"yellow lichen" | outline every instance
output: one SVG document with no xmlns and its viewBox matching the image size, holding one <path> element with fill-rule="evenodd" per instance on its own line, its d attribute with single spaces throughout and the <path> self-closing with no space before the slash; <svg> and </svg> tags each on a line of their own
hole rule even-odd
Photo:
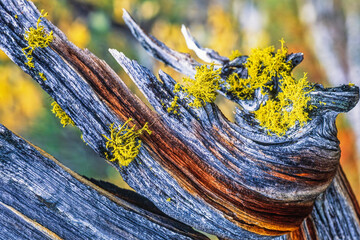
<svg viewBox="0 0 360 240">
<path fill-rule="evenodd" d="M 40 78 L 44 81 L 48 80 L 47 79 L 44 74 L 45 73 L 39 72 L 39 74 Z"/>
<path fill-rule="evenodd" d="M 44 10 L 41 10 L 40 16 L 39 17 L 37 21 L 36 28 L 30 27 L 29 31 L 25 31 L 24 38 L 27 42 L 28 46 L 22 49 L 22 51 L 26 57 L 28 62 L 24 63 L 30 68 L 34 68 L 33 57 L 32 55 L 34 50 L 37 48 L 44 48 L 49 46 L 49 45 L 53 40 L 53 31 L 52 31 L 48 34 L 44 28 L 44 26 L 40 25 L 41 21 L 41 18 L 46 17 L 47 13 L 42 14 Z"/>
<path fill-rule="evenodd" d="M 254 92 L 255 90 L 253 82 L 251 78 L 240 78 L 237 73 L 231 73 L 233 74 L 229 75 L 226 81 L 228 85 L 228 90 L 238 98 L 242 100 L 246 99 L 250 99 L 253 98 Z"/>
<path fill-rule="evenodd" d="M 297 80 L 290 76 L 283 76 L 281 83 L 281 90 L 276 97 L 270 99 L 264 104 L 262 104 L 258 110 L 254 111 L 255 117 L 259 122 L 261 126 L 267 129 L 269 134 L 274 133 L 279 136 L 283 136 L 289 129 L 297 124 L 302 126 L 310 119 L 308 115 L 310 96 L 307 94 L 313 89 L 307 80 L 306 73 L 303 78 Z"/>
<path fill-rule="evenodd" d="M 81 139 L 87 146 L 88 144 L 87 142 L 86 144 L 86 140 L 85 142 L 84 137 L 82 133 L 81 135 Z"/>
<path fill-rule="evenodd" d="M 167 108 L 167 111 L 168 113 L 179 114 L 179 106 L 177 100 L 178 102 L 179 97 L 177 96 L 176 95 L 171 103 L 170 102 L 170 107 Z"/>
<path fill-rule="evenodd" d="M 196 68 L 195 80 L 188 77 L 183 79 L 184 82 L 184 86 L 182 86 L 184 92 L 188 94 L 188 97 L 192 95 L 193 99 L 189 105 L 197 108 L 205 106 L 206 103 L 211 103 L 215 101 L 217 95 L 217 91 L 220 87 L 221 76 L 220 78 L 221 69 L 214 70 L 214 64 L 208 65 L 203 65 Z M 179 88 L 178 84 L 175 89 L 175 93 Z"/>
<path fill-rule="evenodd" d="M 171 202 L 171 198 L 167 198 L 166 200 L 167 202 Z"/>
<path fill-rule="evenodd" d="M 233 73 L 228 76 L 226 80 L 226 87 L 233 95 L 242 100 L 250 100 L 254 98 L 255 91 L 259 89 L 263 95 L 267 95 L 267 101 L 260 106 L 259 109 L 253 112 L 259 124 L 267 130 L 268 134 L 274 133 L 279 136 L 283 136 L 288 130 L 298 124 L 302 127 L 309 119 L 309 111 L 317 106 L 309 105 L 310 97 L 308 93 L 313 90 L 311 84 L 309 83 L 305 73 L 303 79 L 295 80 L 291 74 L 292 66 L 290 61 L 285 61 L 288 54 L 288 49 L 284 46 L 285 42 L 281 39 L 281 48 L 277 50 L 272 46 L 262 49 L 257 48 L 252 50 L 245 64 L 248 74 L 248 78 L 240 78 L 237 73 Z M 186 97 L 192 96 L 193 100 L 189 105 L 195 107 L 201 107 L 210 102 L 214 102 L 217 95 L 217 91 L 223 83 L 221 79 L 221 69 L 214 70 L 214 64 L 209 65 L 203 65 L 196 68 L 195 80 L 188 78 L 184 79 L 185 85 L 175 84 L 174 93 L 181 91 L 188 94 Z M 171 112 L 174 108 L 178 98 L 174 99 L 167 111 Z M 237 57 L 240 53 L 235 51 L 233 55 L 230 59 Z M 273 91 L 276 84 L 277 90 Z"/>
<path fill-rule="evenodd" d="M 285 42 L 281 39 L 281 48 L 277 50 L 272 46 L 262 49 L 253 49 L 250 54 L 245 65 L 248 72 L 248 79 L 241 78 L 235 73 L 231 74 L 226 80 L 228 90 L 237 97 L 242 100 L 254 98 L 255 90 L 260 89 L 263 95 L 268 94 L 268 100 L 259 107 L 259 109 L 253 112 L 260 125 L 266 129 L 269 135 L 273 133 L 279 136 L 283 136 L 289 129 L 297 124 L 302 126 L 310 119 L 307 112 L 314 108 L 308 104 L 311 98 L 307 94 L 313 89 L 307 79 L 306 74 L 300 80 L 295 80 L 291 74 L 292 67 L 290 62 L 286 62 L 286 58 L 289 50 L 284 46 Z M 278 93 L 271 93 L 276 82 L 278 86 Z"/>
<path fill-rule="evenodd" d="M 133 119 L 129 118 L 122 126 L 115 127 L 113 122 L 110 126 L 110 137 L 103 135 L 107 141 L 106 144 L 106 149 L 111 153 L 105 152 L 105 157 L 110 161 L 118 161 L 120 167 L 124 166 L 128 166 L 135 158 L 138 154 L 141 146 L 142 141 L 138 138 L 145 130 L 148 134 L 152 134 L 148 127 L 147 122 L 140 130 L 135 130 L 135 125 L 129 129 L 128 124 Z"/>
<path fill-rule="evenodd" d="M 229 76 L 228 83 L 228 90 L 240 99 L 253 99 L 255 90 L 257 89 L 261 89 L 263 94 L 267 92 L 272 90 L 274 77 L 281 78 L 290 75 L 291 67 L 291 62 L 285 62 L 288 51 L 286 47 L 284 47 L 285 40 L 281 39 L 281 48 L 275 52 L 274 46 L 272 46 L 262 49 L 257 48 L 252 50 L 249 56 L 245 65 L 247 69 L 248 73 L 248 78 L 245 79 L 241 78 L 235 73 Z"/>
<path fill-rule="evenodd" d="M 242 55 L 239 50 L 233 50 L 231 53 L 230 57 L 229 55 L 229 60 L 231 61 L 237 58 L 238 57 L 242 56 Z"/>
<path fill-rule="evenodd" d="M 51 104 L 52 108 L 53 106 L 52 111 L 55 115 L 57 117 L 60 119 L 60 122 L 63 126 L 64 127 L 68 125 L 76 126 L 75 125 L 75 124 L 72 120 L 58 104 L 55 101 Z"/>
</svg>

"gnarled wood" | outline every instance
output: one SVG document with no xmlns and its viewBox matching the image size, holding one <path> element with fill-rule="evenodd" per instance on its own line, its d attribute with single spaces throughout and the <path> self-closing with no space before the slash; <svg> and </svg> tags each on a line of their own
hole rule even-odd
<svg viewBox="0 0 360 240">
<path fill-rule="evenodd" d="M 338 113 L 350 110 L 358 101 L 359 89 L 355 86 L 343 86 L 327 90 L 318 84 L 311 94 L 312 102 L 318 108 L 311 113 L 312 120 L 305 126 L 292 128 L 285 137 L 268 136 L 250 113 L 263 99 L 259 94 L 254 100 L 243 102 L 230 95 L 223 87 L 220 92 L 241 105 L 244 109 L 237 109 L 236 123 L 229 122 L 214 104 L 208 104 L 203 108 L 191 109 L 186 99 L 180 102 L 180 116 L 169 114 L 166 109 L 173 96 L 174 79 L 160 71 L 161 82 L 148 70 L 115 50 L 109 50 L 143 92 L 158 113 L 153 112 L 134 96 L 111 68 L 88 51 L 79 49 L 68 41 L 62 32 L 46 20 L 43 21 L 46 29 L 54 31 L 54 39 L 49 48 L 34 50 L 35 69 L 26 68 L 21 50 L 26 45 L 23 36 L 25 29 L 35 25 L 39 13 L 31 2 L 23 0 L 7 0 L 0 3 L 0 46 L 16 64 L 29 74 L 58 102 L 84 134 L 85 141 L 103 157 L 106 150 L 104 134 L 108 134 L 109 123 L 121 124 L 130 117 L 134 118 L 138 127 L 148 121 L 153 134 L 141 136 L 144 144 L 136 160 L 124 169 L 113 163 L 128 184 L 152 202 L 161 211 L 177 220 L 209 233 L 228 239 L 271 239 L 278 235 L 282 235 L 279 239 L 313 236 L 329 229 L 330 224 L 318 228 L 316 215 L 306 219 L 312 211 L 315 200 L 330 184 L 338 169 L 340 149 L 336 135 L 335 118 Z M 198 64 L 188 56 L 175 52 L 154 38 L 146 35 L 126 13 L 125 21 L 146 49 L 181 72 L 193 75 Z M 337 211 L 339 215 L 348 216 L 355 221 L 352 229 L 359 229 L 358 217 L 352 209 L 356 209 L 348 196 L 336 188 L 335 179 L 334 195 L 327 194 L 332 200 L 341 199 L 349 207 L 346 212 Z M 245 75 L 247 70 L 243 67 L 247 57 L 231 62 L 224 60 L 223 73 L 224 77 L 234 71 L 240 71 Z M 288 55 L 295 67 L 302 59 L 302 54 Z M 333 206 L 333 202 L 319 199 L 316 204 Z M 38 76 L 39 72 L 43 72 L 48 80 L 44 81 Z M 329 209 L 319 209 L 319 213 L 326 214 Z M 351 231 L 355 238 L 358 231 Z M 291 231 L 292 235 L 284 235 Z M 165 200 L 171 198 L 170 203 Z"/>
</svg>

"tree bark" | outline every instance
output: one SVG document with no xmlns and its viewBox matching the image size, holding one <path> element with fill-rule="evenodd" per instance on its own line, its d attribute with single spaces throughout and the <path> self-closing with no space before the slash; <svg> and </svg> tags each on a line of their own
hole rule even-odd
<svg viewBox="0 0 360 240">
<path fill-rule="evenodd" d="M 151 228 L 143 229 L 141 224 L 130 225 L 138 232 L 133 237 L 142 238 L 153 234 L 145 231 L 158 231 L 160 237 L 174 236 L 182 238 L 190 237 L 200 239 L 205 237 L 189 230 L 190 226 L 226 239 L 327 239 L 349 237 L 355 239 L 359 238 L 359 209 L 343 174 L 339 169 L 340 148 L 336 135 L 335 118 L 339 112 L 346 112 L 356 105 L 359 95 L 359 87 L 345 86 L 329 89 L 316 85 L 311 97 L 313 105 L 317 106 L 317 110 L 313 112 L 312 119 L 305 127 L 296 127 L 285 137 L 268 136 L 250 116 L 249 111 L 260 104 L 262 99 L 257 98 L 251 102 L 241 101 L 222 88 L 219 92 L 239 104 L 243 110 L 237 109 L 236 123 L 229 122 L 213 103 L 198 109 L 190 108 L 185 100 L 180 103 L 180 116 L 174 116 L 166 111 L 167 106 L 172 100 L 175 81 L 164 72 L 159 72 L 161 82 L 147 69 L 115 50 L 109 50 L 143 92 L 156 111 L 152 111 L 134 95 L 130 91 L 110 67 L 87 50 L 82 50 L 70 43 L 62 32 L 44 18 L 42 23 L 48 31 L 54 31 L 54 41 L 46 48 L 36 49 L 33 54 L 35 67 L 30 69 L 24 63 L 26 59 L 21 50 L 26 44 L 23 35 L 25 30 L 36 25 L 39 13 L 31 2 L 24 0 L 7 0 L 0 3 L 0 46 L 11 59 L 38 82 L 44 90 L 56 100 L 83 133 L 84 139 L 100 156 L 104 157 L 106 140 L 102 135 L 109 135 L 109 124 L 121 125 L 131 116 L 138 127 L 148 122 L 153 134 L 140 136 L 144 144 L 137 158 L 127 167 L 122 168 L 116 163 L 110 162 L 122 175 L 125 181 L 141 195 L 151 201 L 159 209 L 153 212 L 142 206 L 130 210 L 139 218 L 153 214 L 170 220 L 166 226 L 161 221 L 150 219 Z M 125 12 L 125 20 L 136 37 L 151 54 L 183 73 L 192 75 L 199 64 L 189 56 L 170 49 L 153 37 L 146 35 Z M 212 50 L 203 48 L 186 32 L 188 42 L 196 45 L 195 51 L 223 65 L 223 69 L 230 71 L 235 68 L 245 71 L 243 64 L 247 57 L 230 62 Z M 20 213 L 34 219 L 30 213 L 37 209 L 39 204 L 28 204 L 26 210 L 15 205 L 19 192 L 15 191 L 2 197 L 5 216 L 18 217 Z M 0 153 L 5 159 L 18 154 L 19 149 L 12 147 L 7 137 L 14 136 L 4 129 L 4 138 Z M 63 227 L 58 221 L 56 228 L 43 219 L 41 225 L 70 240 L 72 235 L 61 235 Z M 126 215 L 127 204 L 116 202 L 118 211 L 112 211 L 114 218 Z M 288 56 L 294 67 L 302 61 L 302 54 L 293 54 Z M 10 187 L 16 179 L 22 177 L 15 174 L 10 179 L 5 173 L 2 177 Z M 67 193 L 71 199 L 85 199 L 91 203 L 87 195 L 77 196 L 80 190 L 73 193 Z M 93 217 L 103 214 L 96 206 L 88 206 Z M 92 224 L 97 225 L 92 223 L 85 223 L 84 234 L 93 234 Z M 78 229 L 79 220 L 66 218 L 66 223 Z M 53 206 L 52 212 L 59 219 L 64 212 Z M 33 223 L 25 226 L 37 233 L 40 227 Z M 11 166 L 16 162 L 2 161 L 4 171 Z M 84 180 L 73 184 L 79 187 L 86 185 L 94 186 Z M 32 183 L 43 184 L 43 177 L 36 177 Z M 28 188 L 27 194 L 34 198 L 34 188 Z M 126 232 L 125 228 L 118 231 L 117 237 Z M 43 197 L 45 206 L 53 203 Z M 76 182 L 70 176 L 63 181 Z M 38 73 L 45 74 L 47 81 L 42 79 Z M 112 194 L 105 196 L 114 202 Z M 27 174 L 46 174 L 34 171 Z M 95 200 L 98 193 L 93 192 Z M 12 226 L 10 222 L 4 228 Z M 123 220 L 130 222 L 130 217 Z"/>
</svg>

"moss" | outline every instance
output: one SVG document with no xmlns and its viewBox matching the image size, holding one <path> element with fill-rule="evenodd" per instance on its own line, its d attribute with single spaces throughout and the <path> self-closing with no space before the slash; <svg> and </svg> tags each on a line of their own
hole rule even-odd
<svg viewBox="0 0 360 240">
<path fill-rule="evenodd" d="M 220 90 L 221 76 L 220 78 L 221 69 L 214 70 L 214 64 L 208 65 L 203 65 L 196 68 L 195 79 L 187 78 L 183 78 L 184 84 L 181 90 L 188 94 L 188 97 L 193 96 L 192 102 L 188 105 L 190 106 L 198 108 L 206 105 L 206 103 L 211 103 L 215 101 L 217 94 L 217 90 Z M 176 84 L 174 92 L 180 91 L 180 85 Z"/>
<path fill-rule="evenodd" d="M 49 46 L 49 45 L 53 40 L 53 31 L 52 31 L 48 34 L 44 28 L 44 26 L 40 25 L 41 21 L 42 21 L 41 18 L 46 17 L 47 13 L 43 14 L 44 10 L 41 10 L 40 16 L 39 17 L 37 21 L 36 28 L 30 27 L 29 31 L 25 31 L 24 38 L 27 42 L 28 46 L 22 49 L 22 51 L 26 57 L 28 62 L 24 63 L 30 68 L 34 68 L 33 57 L 32 55 L 34 50 L 37 48 L 44 48 Z"/>
<path fill-rule="evenodd" d="M 129 118 L 122 126 L 115 127 L 113 122 L 110 126 L 110 137 L 103 135 L 107 141 L 106 144 L 106 148 L 111 153 L 105 152 L 105 157 L 110 161 L 118 161 L 120 167 L 127 166 L 132 162 L 139 153 L 139 150 L 141 146 L 142 142 L 138 137 L 145 131 L 149 134 L 152 134 L 148 127 L 147 122 L 141 129 L 135 130 L 135 125 L 129 129 L 128 124 L 133 119 Z"/>
<path fill-rule="evenodd" d="M 52 108 L 53 106 L 52 111 L 55 115 L 57 117 L 60 119 L 60 122 L 63 126 L 64 127 L 68 125 L 76 126 L 75 125 L 75 124 L 72 120 L 58 104 L 55 101 L 51 104 Z"/>
</svg>

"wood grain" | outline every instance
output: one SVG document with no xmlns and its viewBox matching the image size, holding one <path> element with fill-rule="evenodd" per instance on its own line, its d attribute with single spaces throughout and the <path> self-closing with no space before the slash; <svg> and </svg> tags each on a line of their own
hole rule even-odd
<svg viewBox="0 0 360 240">
<path fill-rule="evenodd" d="M 92 183 L 64 166 L 48 154 L 12 133 L 0 124 L 0 215 L 4 217 L 0 223 L 1 237 L 10 236 L 6 239 L 119 239 L 208 239 L 207 237 L 187 226 L 167 216 L 153 206 L 143 207 L 144 203 L 139 201 L 144 198 L 135 193 L 129 193 L 112 185 L 112 191 L 118 193 L 114 195 Z"/>
</svg>

